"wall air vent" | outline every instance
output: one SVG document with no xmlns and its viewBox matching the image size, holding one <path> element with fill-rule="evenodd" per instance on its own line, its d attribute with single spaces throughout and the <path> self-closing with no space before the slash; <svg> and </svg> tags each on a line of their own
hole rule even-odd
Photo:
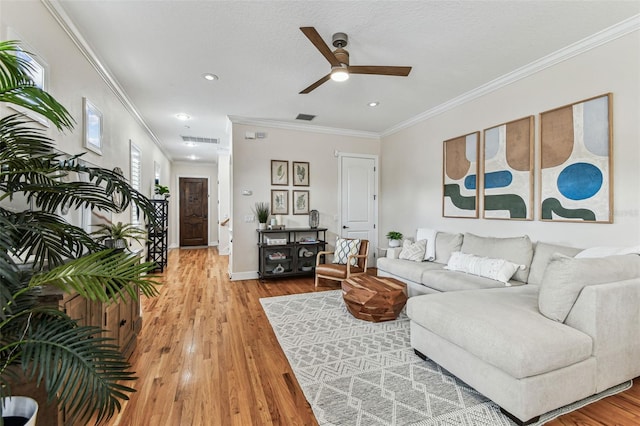
<svg viewBox="0 0 640 426">
<path fill-rule="evenodd" d="M 317 116 L 308 114 L 304 114 L 300 113 L 296 118 L 297 120 L 310 121 L 312 120 Z"/>
<path fill-rule="evenodd" d="M 220 143 L 220 139 L 216 138 L 194 137 L 196 136 L 183 136 L 185 135 L 181 136 L 184 142 L 200 143 L 209 144 L 218 144 Z"/>
</svg>

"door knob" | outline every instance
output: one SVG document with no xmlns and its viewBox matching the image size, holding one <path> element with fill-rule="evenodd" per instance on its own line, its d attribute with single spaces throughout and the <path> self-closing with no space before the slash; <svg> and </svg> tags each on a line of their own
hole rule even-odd
<svg viewBox="0 0 640 426">
<path fill-rule="evenodd" d="M 343 225 L 343 227 L 341 228 L 346 229 L 350 227 Z"/>
</svg>

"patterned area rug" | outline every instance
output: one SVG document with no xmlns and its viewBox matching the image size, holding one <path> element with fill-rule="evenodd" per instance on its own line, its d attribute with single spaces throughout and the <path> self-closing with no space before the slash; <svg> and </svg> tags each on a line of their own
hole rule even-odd
<svg viewBox="0 0 640 426">
<path fill-rule="evenodd" d="M 501 413 L 498 406 L 432 361 L 423 361 L 414 354 L 409 338 L 409 321 L 404 313 L 395 321 L 372 323 L 356 319 L 346 309 L 339 290 L 325 292 L 301 294 L 260 299 L 267 316 L 320 425 L 395 425 L 454 425 L 513 426 L 512 422 Z M 595 396 L 544 415 L 536 425 L 540 425 L 556 417 L 604 397 L 627 389 L 632 385 L 628 382 Z"/>
</svg>

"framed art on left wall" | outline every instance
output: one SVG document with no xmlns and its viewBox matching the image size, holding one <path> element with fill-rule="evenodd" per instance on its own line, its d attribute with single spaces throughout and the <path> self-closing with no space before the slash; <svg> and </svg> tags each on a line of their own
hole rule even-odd
<svg viewBox="0 0 640 426">
<path fill-rule="evenodd" d="M 91 102 L 85 97 L 83 99 L 83 113 L 84 147 L 102 156 L 103 140 L 103 116 L 100 110 Z"/>
</svg>

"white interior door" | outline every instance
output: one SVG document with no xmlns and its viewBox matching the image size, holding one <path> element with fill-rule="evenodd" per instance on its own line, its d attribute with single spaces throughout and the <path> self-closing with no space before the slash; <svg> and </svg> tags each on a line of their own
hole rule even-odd
<svg viewBox="0 0 640 426">
<path fill-rule="evenodd" d="M 376 229 L 377 213 L 377 156 L 364 156 L 345 154 L 340 154 L 340 160 L 341 222 L 341 236 L 347 238 L 369 239 L 369 265 L 375 266 L 374 258 L 377 245 L 377 233 Z"/>
</svg>

